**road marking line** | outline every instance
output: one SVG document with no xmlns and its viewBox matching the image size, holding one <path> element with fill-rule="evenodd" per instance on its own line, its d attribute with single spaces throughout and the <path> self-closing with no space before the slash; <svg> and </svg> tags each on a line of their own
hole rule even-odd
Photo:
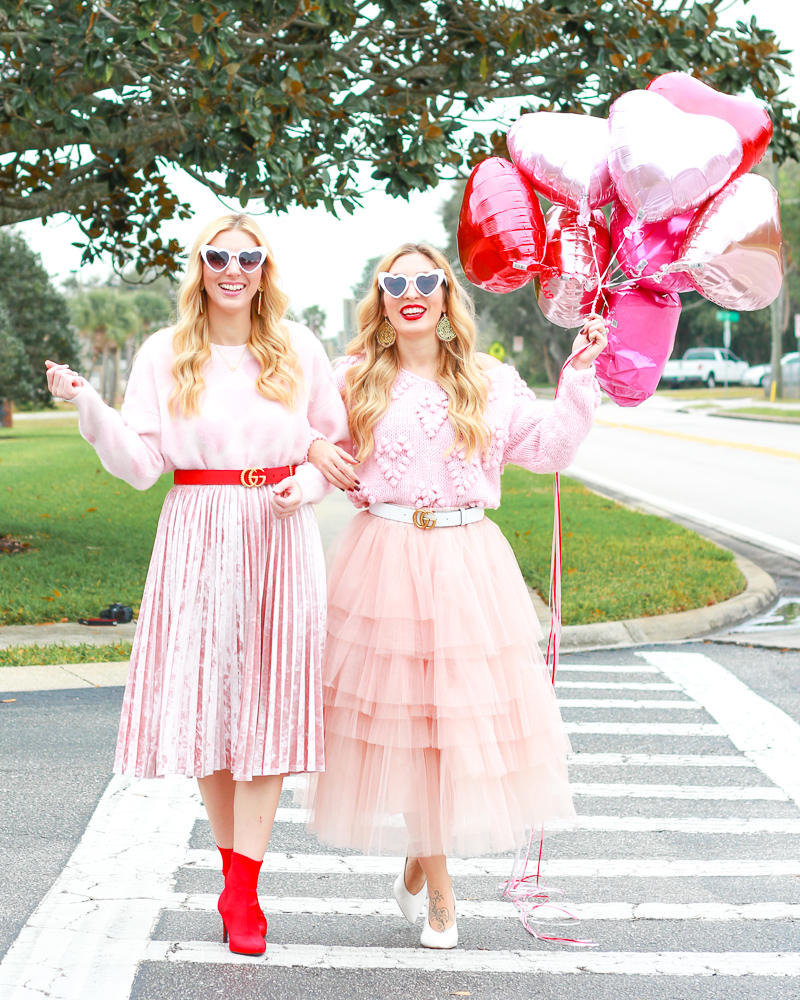
<svg viewBox="0 0 800 1000">
<path fill-rule="evenodd" d="M 115 775 L 104 793 L 68 863 L 26 924 L 0 964 L 0 994 L 6 1000 L 33 1000 L 47 998 L 102 998 L 106 1000 L 126 1000 L 159 913 L 169 902 L 176 872 L 185 856 L 197 810 L 197 785 L 182 777 L 136 782 Z"/>
<path fill-rule="evenodd" d="M 570 681 L 556 680 L 556 688 L 596 690 L 625 690 L 648 691 L 672 691 L 681 690 L 678 684 L 650 682 L 604 682 Z"/>
<path fill-rule="evenodd" d="M 639 735 L 650 736 L 710 736 L 723 737 L 727 735 L 725 731 L 719 724 L 713 723 L 627 723 L 605 722 L 569 722 L 564 724 L 565 731 L 569 734 Z"/>
<path fill-rule="evenodd" d="M 683 701 L 663 699 L 605 699 L 601 698 L 591 699 L 565 699 L 559 698 L 558 703 L 561 708 L 619 708 L 645 710 L 661 709 L 672 710 L 702 711 L 702 706 L 692 701 L 687 700 Z"/>
<path fill-rule="evenodd" d="M 731 817 L 709 818 L 689 817 L 654 817 L 590 815 L 581 814 L 574 820 L 548 823 L 548 830 L 562 832 L 596 831 L 621 833 L 672 832 L 738 835 L 765 833 L 789 835 L 800 835 L 800 818 L 762 817 L 751 818 Z M 276 810 L 275 823 L 302 825 L 307 822 L 308 812 L 302 808 L 280 807 Z M 401 816 L 397 816 L 386 822 L 386 826 L 401 827 L 405 824 Z M 685 795 L 665 796 L 633 796 L 629 797 L 668 798 L 685 799 L 701 797 Z M 581 792 L 573 786 L 573 790 L 577 795 L 594 796 L 594 792 Z M 606 795 L 602 790 L 596 794 L 601 797 L 627 797 Z M 717 799 L 730 797 L 710 795 L 702 798 Z M 198 819 L 207 819 L 205 812 L 198 811 Z"/>
<path fill-rule="evenodd" d="M 777 902 L 746 904 L 702 903 L 642 903 L 613 902 L 589 904 L 569 903 L 569 911 L 580 920 L 622 921 L 649 920 L 732 922 L 749 921 L 800 921 L 800 904 Z M 340 897 L 280 897 L 259 893 L 259 901 L 265 914 L 296 914 L 374 916 L 396 917 L 400 913 L 394 899 Z M 519 919 L 518 911 L 506 900 L 466 900 L 458 898 L 458 919 Z M 218 894 L 176 894 L 168 909 L 179 912 L 217 912 Z M 541 908 L 536 914 L 536 920 L 563 920 L 564 915 L 555 909 Z"/>
<path fill-rule="evenodd" d="M 673 754 L 615 753 L 583 753 L 577 752 L 568 755 L 568 763 L 572 766 L 640 766 L 669 768 L 674 767 L 729 767 L 755 769 L 757 764 L 743 756 L 725 755 Z"/>
<path fill-rule="evenodd" d="M 734 745 L 750 759 L 795 802 L 800 804 L 800 726 L 787 714 L 751 690 L 732 673 L 703 654 L 647 652 L 639 654 L 676 682 L 715 719 Z"/>
<path fill-rule="evenodd" d="M 548 878 L 668 878 L 725 877 L 735 878 L 800 877 L 800 858 L 787 860 L 763 859 L 615 859 L 562 859 L 544 860 L 543 869 Z M 403 857 L 350 855 L 346 856 L 269 852 L 264 857 L 262 873 L 306 874 L 396 875 L 403 865 Z M 507 876 L 513 863 L 513 858 L 481 858 L 465 859 L 448 857 L 448 868 L 451 874 L 461 876 Z M 184 866 L 197 869 L 219 869 L 219 852 L 191 849 L 185 852 Z"/>
<path fill-rule="evenodd" d="M 558 666 L 558 674 L 559 678 L 564 672 L 581 672 L 615 674 L 661 674 L 661 671 L 656 667 L 641 665 L 601 665 L 564 663 L 560 662 Z"/>
<path fill-rule="evenodd" d="M 268 943 L 266 955 L 258 957 L 235 955 L 222 943 L 167 941 L 151 941 L 148 947 L 146 959 L 153 962 L 240 965 L 263 967 L 300 967 L 309 969 L 398 969 L 431 972 L 471 972 L 634 975 L 707 976 L 788 978 L 800 975 L 800 953 L 761 952 L 751 953 L 720 952 L 716 953 L 686 952 L 604 952 L 555 953 L 524 951 L 473 951 L 461 950 L 443 951 L 415 948 L 348 947 L 316 945 L 283 945 Z"/>
<path fill-rule="evenodd" d="M 609 783 L 594 783 L 572 782 L 570 786 L 572 793 L 576 795 L 617 798 L 655 798 L 701 800 L 763 801 L 791 801 L 782 788 L 772 787 L 724 786 Z"/>
<path fill-rule="evenodd" d="M 800 461 L 800 453 L 796 452 L 739 442 L 732 442 L 679 432 L 609 421 L 601 419 L 595 419 L 595 425 L 617 429 L 621 429 L 697 443 L 751 452 L 778 457 L 786 458 Z"/>
<path fill-rule="evenodd" d="M 632 501 L 637 501 L 664 513 L 679 516 L 749 542 L 763 548 L 781 553 L 795 559 L 800 559 L 800 545 L 783 539 L 689 507 L 637 489 L 621 482 L 611 480 L 580 469 L 571 467 L 567 471 L 569 475 L 589 486 L 621 495 Z M 559 665 L 559 671 L 565 669 Z"/>
</svg>

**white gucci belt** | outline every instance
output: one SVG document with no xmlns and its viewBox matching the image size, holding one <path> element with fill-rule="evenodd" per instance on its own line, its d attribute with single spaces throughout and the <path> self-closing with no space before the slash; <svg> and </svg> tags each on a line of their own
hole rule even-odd
<svg viewBox="0 0 800 1000">
<path fill-rule="evenodd" d="M 413 508 L 399 505 L 380 502 L 369 505 L 369 512 L 379 517 L 410 524 L 422 529 L 431 529 L 435 527 L 461 526 L 481 520 L 484 516 L 484 507 L 468 507 L 445 510 L 435 510 L 428 508 Z"/>
</svg>

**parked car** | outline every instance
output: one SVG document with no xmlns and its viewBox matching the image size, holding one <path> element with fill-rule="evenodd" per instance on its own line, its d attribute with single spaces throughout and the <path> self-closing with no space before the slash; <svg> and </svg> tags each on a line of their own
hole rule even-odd
<svg viewBox="0 0 800 1000">
<path fill-rule="evenodd" d="M 750 385 L 761 386 L 769 389 L 771 384 L 771 364 L 752 366 L 751 367 L 742 381 L 742 385 Z M 800 356 L 799 352 L 790 352 L 782 356 L 781 363 L 783 379 L 786 380 L 786 368 L 787 364 L 797 361 Z"/>
<path fill-rule="evenodd" d="M 709 389 L 726 381 L 731 384 L 739 384 L 749 367 L 748 363 L 739 358 L 729 350 L 724 348 L 689 348 L 681 359 L 667 361 L 661 381 L 664 385 L 673 387 L 696 383 L 705 384 Z"/>
<path fill-rule="evenodd" d="M 781 360 L 782 390 L 783 398 L 790 398 L 795 399 L 800 397 L 800 355 L 796 351 L 783 356 Z M 771 374 L 769 370 L 762 383 L 765 395 L 769 397 L 771 393 Z"/>
</svg>

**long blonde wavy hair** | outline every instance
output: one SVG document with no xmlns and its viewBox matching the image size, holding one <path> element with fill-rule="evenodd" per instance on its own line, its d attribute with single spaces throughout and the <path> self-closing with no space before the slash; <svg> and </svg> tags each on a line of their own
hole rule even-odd
<svg viewBox="0 0 800 1000">
<path fill-rule="evenodd" d="M 176 355 L 173 370 L 176 387 L 170 399 L 170 408 L 179 410 L 183 416 L 193 416 L 199 412 L 199 400 L 204 388 L 203 369 L 211 356 L 206 293 L 202 288 L 203 264 L 199 249 L 223 231 L 240 230 L 250 233 L 258 245 L 266 247 L 269 253 L 262 267 L 262 276 L 260 284 L 264 284 L 262 311 L 258 311 L 259 296 L 255 295 L 251 302 L 251 330 L 247 345 L 262 367 L 255 384 L 259 394 L 293 409 L 302 379 L 300 362 L 291 344 L 289 332 L 283 321 L 289 302 L 288 296 L 279 288 L 277 271 L 271 249 L 254 219 L 246 214 L 229 214 L 210 222 L 199 234 L 191 250 L 186 276 L 180 287 L 177 298 L 177 320 L 173 335 L 173 344 Z"/>
<path fill-rule="evenodd" d="M 370 289 L 358 305 L 357 314 L 358 333 L 345 349 L 348 355 L 364 355 L 364 360 L 353 364 L 346 372 L 344 398 L 348 411 L 351 437 L 356 447 L 357 458 L 362 462 L 374 448 L 373 427 L 389 408 L 393 383 L 401 369 L 396 344 L 384 349 L 377 340 L 377 332 L 383 321 L 383 293 L 377 282 L 377 273 L 388 270 L 403 256 L 417 253 L 427 257 L 435 268 L 442 268 L 447 278 L 444 289 L 444 310 L 456 335 L 450 342 L 439 341 L 439 366 L 437 378 L 449 398 L 448 415 L 455 432 L 455 441 L 446 454 L 457 448 L 463 448 L 468 459 L 477 451 L 484 452 L 490 442 L 490 433 L 484 418 L 488 396 L 488 379 L 475 356 L 476 334 L 473 303 L 456 278 L 448 260 L 440 251 L 427 244 L 405 243 L 377 263 Z"/>
</svg>

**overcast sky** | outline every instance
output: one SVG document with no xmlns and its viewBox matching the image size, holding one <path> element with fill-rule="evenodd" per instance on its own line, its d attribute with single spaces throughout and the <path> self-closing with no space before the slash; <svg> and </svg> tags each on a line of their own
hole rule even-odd
<svg viewBox="0 0 800 1000">
<path fill-rule="evenodd" d="M 259 218 L 274 251 L 283 282 L 297 316 L 306 307 L 317 303 L 327 312 L 327 336 L 334 336 L 342 326 L 342 301 L 359 278 L 366 260 L 388 251 L 404 241 L 427 240 L 441 246 L 446 238 L 438 213 L 451 188 L 446 183 L 431 191 L 412 195 L 410 202 L 394 199 L 376 190 L 365 195 L 363 208 L 338 220 L 321 209 L 295 209 L 284 215 L 262 214 Z M 70 244 L 83 240 L 79 228 L 69 217 L 59 216 L 44 225 L 37 221 L 18 226 L 55 278 L 62 279 L 80 268 L 80 251 Z M 755 15 L 761 24 L 776 29 L 786 49 L 800 50 L 800 0 L 734 0 L 722 9 L 721 19 L 728 24 Z M 162 237 L 176 237 L 184 246 L 191 245 L 198 230 L 210 219 L 228 210 L 212 193 L 180 171 L 174 172 L 176 193 L 191 204 L 195 214 L 192 219 L 163 226 Z M 800 106 L 800 84 L 790 79 L 790 98 Z M 107 274 L 109 267 L 94 265 L 85 272 Z M 230 207 L 238 211 L 238 203 L 232 202 Z M 247 208 L 256 215 L 253 202 Z"/>
</svg>

